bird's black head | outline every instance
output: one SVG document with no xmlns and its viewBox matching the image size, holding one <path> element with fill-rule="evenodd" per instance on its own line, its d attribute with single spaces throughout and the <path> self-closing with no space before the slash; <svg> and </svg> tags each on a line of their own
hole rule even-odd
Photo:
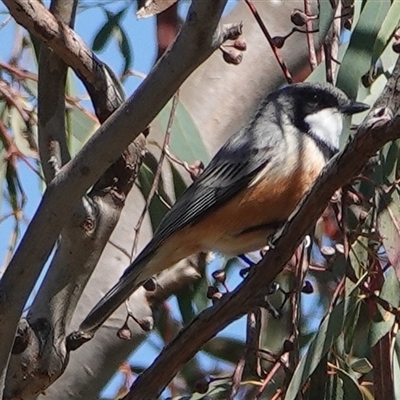
<svg viewBox="0 0 400 400">
<path fill-rule="evenodd" d="M 296 113 L 301 117 L 304 118 L 308 115 L 317 113 L 324 109 L 331 109 L 345 115 L 350 115 L 367 110 L 370 107 L 366 104 L 349 99 L 344 92 L 330 84 L 324 83 L 300 83 L 298 84 L 294 84 L 281 89 L 278 93 L 286 102 L 291 103 L 294 108 Z"/>
<path fill-rule="evenodd" d="M 281 115 L 286 115 L 287 120 L 286 124 L 294 125 L 299 131 L 310 136 L 319 144 L 324 146 L 329 150 L 328 153 L 332 154 L 339 149 L 339 139 L 343 126 L 343 117 L 367 110 L 369 106 L 363 103 L 357 102 L 350 99 L 339 89 L 329 84 L 323 83 L 301 83 L 291 85 L 283 88 L 273 93 L 271 99 L 277 112 Z"/>
</svg>

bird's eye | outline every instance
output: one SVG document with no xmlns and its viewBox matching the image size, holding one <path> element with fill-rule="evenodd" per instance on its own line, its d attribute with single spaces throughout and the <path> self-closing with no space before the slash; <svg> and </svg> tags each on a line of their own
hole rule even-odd
<svg viewBox="0 0 400 400">
<path fill-rule="evenodd" d="M 313 94 L 310 102 L 314 103 L 318 103 L 320 99 L 318 94 L 316 93 L 314 94 Z"/>
<path fill-rule="evenodd" d="M 310 96 L 307 102 L 309 107 L 314 108 L 319 104 L 320 100 L 320 96 L 316 93 L 315 93 L 311 96 Z"/>
</svg>

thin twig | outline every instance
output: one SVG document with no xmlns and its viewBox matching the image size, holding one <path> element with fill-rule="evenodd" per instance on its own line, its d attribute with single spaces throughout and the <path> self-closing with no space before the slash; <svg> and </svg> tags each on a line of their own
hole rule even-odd
<svg viewBox="0 0 400 400">
<path fill-rule="evenodd" d="M 37 75 L 32 73 L 21 70 L 11 64 L 0 61 L 0 69 L 3 69 L 13 76 L 20 80 L 27 80 L 25 79 L 31 80 L 37 83 L 38 79 Z M 83 113 L 93 121 L 93 122 L 98 123 L 99 121 L 95 114 L 91 112 L 84 107 L 79 104 L 79 102 L 90 98 L 88 94 L 84 94 L 79 97 L 73 97 L 66 94 L 65 97 L 67 103 L 73 105 L 79 109 Z"/>
<path fill-rule="evenodd" d="M 313 22 L 310 18 L 306 18 L 306 28 L 307 42 L 309 54 L 309 60 L 311 69 L 313 70 L 318 67 L 318 63 L 315 48 L 313 33 L 311 32 L 313 28 Z M 304 11 L 307 17 L 313 16 L 312 15 L 312 11 L 311 7 L 310 0 L 304 0 Z"/>
<path fill-rule="evenodd" d="M 166 149 L 168 146 L 174 119 L 176 113 L 176 109 L 179 101 L 179 88 L 173 97 L 171 110 L 167 126 L 160 158 L 158 162 L 157 168 L 151 188 L 146 200 L 145 207 L 144 207 L 136 225 L 134 229 L 135 231 L 135 236 L 133 244 L 131 251 L 131 262 L 132 262 L 134 253 L 136 252 L 138 243 L 140 230 L 145 216 L 149 209 L 152 200 L 157 190 L 161 175 L 163 163 L 166 155 Z"/>
<path fill-rule="evenodd" d="M 336 80 L 336 74 L 337 64 L 340 64 L 337 59 L 338 58 L 339 42 L 341 26 L 341 16 L 342 6 L 341 1 L 338 1 L 337 4 L 334 17 L 323 47 L 325 54 L 326 78 L 327 82 L 334 84 Z"/>
<path fill-rule="evenodd" d="M 254 400 L 256 400 L 260 399 L 266 388 L 268 384 L 273 378 L 274 376 L 282 366 L 282 362 L 280 358 L 279 356 L 272 368 L 267 375 L 265 379 L 262 383 L 261 387 L 260 387 L 258 392 L 254 398 Z"/>
<path fill-rule="evenodd" d="M 0 133 L 1 139 L 7 151 L 7 157 L 12 158 L 15 156 L 25 163 L 28 167 L 30 169 L 43 181 L 45 180 L 38 170 L 34 167 L 23 153 L 17 148 L 7 130 L 1 119 L 0 120 Z"/>
<path fill-rule="evenodd" d="M 282 57 L 278 48 L 274 44 L 272 38 L 260 16 L 252 0 L 244 0 L 250 9 L 254 16 L 262 31 L 267 39 L 276 58 L 281 68 L 286 79 L 289 84 L 293 83 L 293 79 L 291 74 Z"/>
<path fill-rule="evenodd" d="M 293 350 L 289 352 L 289 369 L 294 370 L 298 364 L 300 355 L 299 332 L 300 320 L 300 307 L 301 295 L 305 277 L 308 267 L 309 260 L 305 243 L 303 242 L 302 246 L 298 250 L 299 256 L 295 266 L 295 284 L 296 286 L 291 295 L 291 310 L 292 316 L 291 318 L 292 332 L 289 339 L 293 344 Z M 287 383 L 291 377 L 287 376 Z"/>
<path fill-rule="evenodd" d="M 234 372 L 232 376 L 232 380 L 233 382 L 230 391 L 228 395 L 227 400 L 234 400 L 235 396 L 236 395 L 241 383 L 242 378 L 245 365 L 245 359 L 243 356 L 236 365 Z"/>
<path fill-rule="evenodd" d="M 4 28 L 12 19 L 12 16 L 10 15 L 8 15 L 4 21 L 0 24 L 0 30 Z"/>
</svg>

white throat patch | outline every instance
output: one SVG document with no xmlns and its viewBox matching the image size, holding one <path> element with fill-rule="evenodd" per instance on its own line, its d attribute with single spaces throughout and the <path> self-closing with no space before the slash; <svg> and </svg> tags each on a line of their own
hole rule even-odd
<svg viewBox="0 0 400 400">
<path fill-rule="evenodd" d="M 327 108 L 305 117 L 305 122 L 310 126 L 310 132 L 322 141 L 332 148 L 339 149 L 339 140 L 343 127 L 343 118 L 341 113 L 337 109 L 333 108 Z"/>
</svg>

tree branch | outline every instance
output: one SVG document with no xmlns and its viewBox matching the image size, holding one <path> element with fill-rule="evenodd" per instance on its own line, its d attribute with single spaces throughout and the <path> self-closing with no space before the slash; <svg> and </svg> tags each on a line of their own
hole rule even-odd
<svg viewBox="0 0 400 400">
<path fill-rule="evenodd" d="M 71 67 L 82 81 L 89 92 L 96 114 L 102 122 L 121 104 L 123 100 L 118 89 L 118 84 L 111 70 L 103 63 L 99 60 L 96 56 L 77 34 L 69 27 L 62 22 L 55 19 L 51 12 L 46 9 L 39 1 L 35 0 L 28 1 L 22 0 L 3 0 L 15 20 L 52 49 L 57 55 L 66 64 Z"/>
<path fill-rule="evenodd" d="M 50 182 L 59 168 L 70 160 L 70 155 L 67 147 L 65 125 L 65 86 L 68 67 L 57 55 L 46 46 L 42 45 L 40 49 L 38 76 L 38 131 L 39 153 L 43 172 L 47 182 Z M 53 13 L 55 18 L 68 26 L 73 27 L 77 4 L 77 0 L 67 1 L 62 1 L 56 0 L 51 3 L 50 9 Z"/>
<path fill-rule="evenodd" d="M 113 114 L 88 142 L 74 159 L 64 166 L 49 185 L 20 245 L 8 267 L 0 283 L 0 343 L 0 358 L 3 380 L 14 337 L 16 327 L 24 305 L 59 234 L 78 200 L 83 196 L 86 191 L 117 158 L 133 139 L 144 130 L 190 73 L 209 56 L 225 39 L 226 31 L 216 28 L 227 0 L 195 0 L 190 8 L 187 20 L 171 49 L 161 58 L 147 78 L 131 98 Z M 54 46 L 54 50 L 63 54 L 61 46 L 69 49 L 71 55 L 77 44 L 66 33 L 73 32 L 61 24 L 49 28 L 55 34 L 43 37 L 49 45 Z M 6 0 L 5 4 L 15 12 L 19 11 L 23 6 L 27 6 L 28 11 L 32 11 L 35 2 L 18 2 Z M 34 26 L 40 34 L 45 33 L 43 26 Z M 80 43 L 75 34 L 74 40 Z"/>
<path fill-rule="evenodd" d="M 275 237 L 272 248 L 268 251 L 263 260 L 253 268 L 249 277 L 232 292 L 225 295 L 218 304 L 204 311 L 167 346 L 155 361 L 135 382 L 125 400 L 143 400 L 157 397 L 185 363 L 190 360 L 203 345 L 226 326 L 255 308 L 258 303 L 257 299 L 266 294 L 266 290 L 275 278 L 282 270 L 307 232 L 322 213 L 334 192 L 361 171 L 370 158 L 386 143 L 400 137 L 400 117 L 392 117 L 400 106 L 400 57 L 394 71 L 376 105 L 358 131 L 353 141 L 326 166 L 309 193 L 292 214 L 288 221 Z M 383 103 L 387 108 L 379 108 Z"/>
<path fill-rule="evenodd" d="M 55 255 L 38 293 L 30 309 L 26 320 L 20 322 L 6 380 L 4 398 L 34 398 L 64 372 L 69 359 L 65 341 L 66 332 L 77 304 L 110 236 L 118 221 L 127 195 L 131 189 L 141 164 L 145 150 L 145 139 L 141 134 L 102 176 L 90 192 L 77 202 L 71 217 L 62 232 Z M 38 89 L 39 148 L 41 159 L 47 182 L 51 181 L 62 166 L 70 160 L 66 139 L 65 124 L 65 83 L 68 66 L 43 43 L 40 51 Z M 49 7 L 58 23 L 72 24 L 77 2 L 73 0 L 66 1 L 54 0 Z M 118 96 L 107 101 L 107 94 L 114 92 L 110 90 L 106 92 L 99 92 L 93 101 L 102 123 L 122 102 Z M 114 88 L 114 83 L 109 80 L 108 87 Z"/>
<path fill-rule="evenodd" d="M 239 2 L 232 12 L 223 18 L 228 22 L 243 21 L 245 36 L 248 48 L 241 64 L 230 68 L 222 59 L 220 53 L 216 52 L 186 80 L 180 89 L 182 102 L 192 118 L 196 118 L 205 145 L 213 154 L 236 127 L 245 123 L 260 99 L 273 90 L 282 83 L 282 76 L 258 26 L 244 3 Z M 130 324 L 132 339 L 128 342 L 119 339 L 115 333 L 123 325 L 126 315 L 126 309 L 123 305 L 97 333 L 94 339 L 84 345 L 77 351 L 70 353 L 67 369 L 60 378 L 44 391 L 39 398 L 44 400 L 77 399 L 96 399 L 104 385 L 114 374 L 115 370 L 146 337 L 137 323 Z M 117 245 L 106 248 L 80 300 L 71 324 L 70 331 L 76 329 L 89 310 L 124 271 L 127 261 L 120 251 L 129 253 L 134 237 L 132 227 L 137 220 L 144 205 L 139 191 L 135 186 L 129 195 L 118 225 L 113 234 L 112 243 Z M 303 0 L 271 6 L 270 2 L 258 4 L 258 8 L 265 22 L 274 34 L 288 31 L 292 27 L 289 16 L 293 7 L 302 7 Z M 283 49 L 284 58 L 292 72 L 297 73 L 302 65 L 308 64 L 307 48 L 304 34 L 301 39 L 288 40 Z M 135 316 L 147 318 L 153 315 L 145 312 L 147 305 L 146 298 L 133 296 L 128 303 Z M 151 236 L 152 229 L 147 219 L 141 233 L 139 248 L 145 245 Z M 150 135 L 161 144 L 165 131 L 152 122 Z M 168 272 L 168 279 L 180 283 L 187 268 L 178 271 L 173 269 Z M 163 173 L 164 185 L 172 186 L 168 167 Z M 161 294 L 166 297 L 175 291 L 171 286 L 167 286 L 169 293 Z M 241 101 L 237 103 L 238 84 L 241 91 Z M 159 313 L 155 310 L 154 319 Z"/>
</svg>

